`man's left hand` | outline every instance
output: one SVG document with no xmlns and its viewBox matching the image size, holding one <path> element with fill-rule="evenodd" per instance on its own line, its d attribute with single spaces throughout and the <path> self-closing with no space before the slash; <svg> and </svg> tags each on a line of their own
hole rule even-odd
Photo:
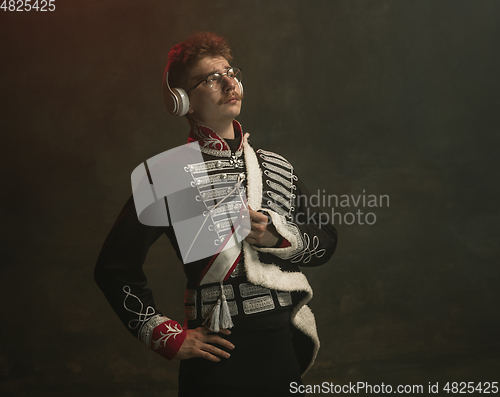
<svg viewBox="0 0 500 397">
<path fill-rule="evenodd" d="M 249 207 L 248 210 L 248 215 L 250 218 L 251 229 L 247 236 L 244 240 L 251 244 L 256 245 L 264 247 L 273 247 L 279 242 L 280 236 L 277 232 L 275 227 L 270 223 L 268 218 L 265 214 L 254 211 Z"/>
</svg>

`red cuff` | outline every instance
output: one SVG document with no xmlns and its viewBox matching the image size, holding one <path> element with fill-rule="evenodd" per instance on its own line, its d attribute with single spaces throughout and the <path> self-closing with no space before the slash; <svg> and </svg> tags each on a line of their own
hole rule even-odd
<svg viewBox="0 0 500 397">
<path fill-rule="evenodd" d="M 285 248 L 291 246 L 291 244 L 288 240 L 287 241 L 284 237 L 283 240 L 281 244 L 277 247 L 275 248 Z"/>
<path fill-rule="evenodd" d="M 175 356 L 180 348 L 186 337 L 186 333 L 178 322 L 171 319 L 160 324 L 153 329 L 151 337 L 151 349 L 171 361 Z"/>
</svg>

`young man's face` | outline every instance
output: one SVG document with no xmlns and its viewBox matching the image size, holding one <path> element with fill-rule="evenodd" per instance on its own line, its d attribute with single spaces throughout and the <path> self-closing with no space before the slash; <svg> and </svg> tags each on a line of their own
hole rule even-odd
<svg viewBox="0 0 500 397">
<path fill-rule="evenodd" d="M 234 79 L 224 76 L 220 90 L 214 91 L 204 82 L 200 84 L 194 89 L 189 92 L 190 107 L 189 112 L 189 118 L 200 124 L 215 128 L 226 122 L 234 120 L 239 115 L 241 108 L 241 99 L 238 85 Z M 202 59 L 191 69 L 188 81 L 189 87 L 193 87 L 209 75 L 215 72 L 224 73 L 231 67 L 224 57 L 207 57 Z"/>
</svg>

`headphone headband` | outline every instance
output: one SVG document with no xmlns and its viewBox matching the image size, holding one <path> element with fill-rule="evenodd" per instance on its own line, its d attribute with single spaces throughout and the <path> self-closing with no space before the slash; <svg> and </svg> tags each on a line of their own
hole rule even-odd
<svg viewBox="0 0 500 397">
<path fill-rule="evenodd" d="M 166 68 L 163 75 L 162 87 L 164 103 L 166 108 L 168 112 L 176 116 L 183 116 L 188 113 L 189 107 L 189 98 L 187 94 L 184 89 L 180 88 L 171 88 L 169 84 L 168 77 L 169 73 L 167 68 Z"/>
</svg>

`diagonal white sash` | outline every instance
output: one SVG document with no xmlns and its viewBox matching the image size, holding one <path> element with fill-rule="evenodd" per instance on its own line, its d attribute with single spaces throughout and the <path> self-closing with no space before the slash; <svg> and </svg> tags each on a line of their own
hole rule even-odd
<svg viewBox="0 0 500 397">
<path fill-rule="evenodd" d="M 213 256 L 208 264 L 203 271 L 198 284 L 201 285 L 225 281 L 230 275 L 239 261 L 242 251 L 242 242 L 237 240 L 236 233 L 240 226 L 236 230 L 232 229 L 230 234 L 229 234 L 221 245 L 220 250 Z"/>
</svg>

